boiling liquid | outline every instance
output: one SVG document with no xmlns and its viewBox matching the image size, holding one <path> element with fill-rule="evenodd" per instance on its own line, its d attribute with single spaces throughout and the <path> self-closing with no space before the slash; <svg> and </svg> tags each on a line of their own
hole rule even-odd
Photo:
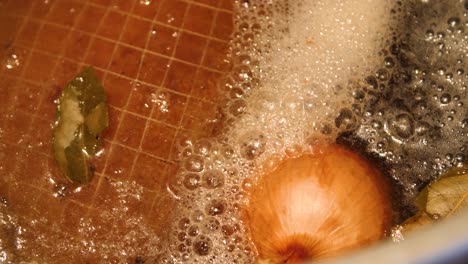
<svg viewBox="0 0 468 264">
<path fill-rule="evenodd" d="M 65 223 L 77 229 L 67 229 L 48 218 L 54 213 L 46 210 L 49 215 L 31 219 L 11 212 L 11 208 L 21 209 L 21 204 L 8 205 L 8 201 L 0 199 L 0 259 L 5 262 L 36 261 L 40 263 L 60 263 L 73 262 L 69 256 L 79 256 L 92 262 L 125 263 L 132 261 L 150 263 L 174 262 L 197 263 L 252 263 L 255 258 L 255 249 L 242 218 L 242 209 L 247 203 L 247 195 L 256 181 L 256 172 L 274 165 L 284 154 L 292 156 L 302 153 L 315 143 L 339 141 L 377 157 L 395 183 L 399 201 L 405 207 L 410 206 L 412 199 L 423 186 L 447 168 L 466 161 L 466 127 L 468 123 L 466 111 L 466 68 L 464 58 L 467 50 L 466 35 L 466 4 L 461 0 L 441 1 L 332 1 L 243 1 L 235 2 L 235 26 L 229 59 L 234 69 L 218 87 L 224 97 L 223 126 L 218 137 L 201 140 L 188 140 L 180 144 L 180 170 L 168 188 L 176 203 L 174 209 L 171 202 L 158 202 L 161 218 L 149 220 L 132 211 L 146 201 L 141 186 L 129 181 L 103 181 L 101 189 L 110 190 L 106 197 L 97 197 L 100 202 L 97 214 L 92 218 L 85 215 L 84 207 L 67 201 L 65 210 L 75 212 Z M 18 67 L 17 58 L 11 54 L 5 62 L 6 67 Z M 52 196 L 61 197 L 67 194 L 58 183 Z M 12 185 L 8 190 L 20 197 L 23 186 Z M 24 197 L 26 207 L 18 212 L 28 212 L 28 204 L 35 204 L 34 197 Z M 173 212 L 172 226 L 168 226 L 166 212 Z M 35 209 L 41 210 L 49 205 L 39 204 Z M 54 171 L 54 164 L 49 164 L 46 171 Z M 21 223 L 20 217 L 30 220 L 27 224 Z M 164 240 L 166 233 L 170 240 Z"/>
<path fill-rule="evenodd" d="M 313 143 L 334 142 L 338 140 L 372 156 L 386 169 L 387 176 L 392 178 L 401 209 L 411 210 L 411 201 L 422 187 L 449 167 L 461 164 L 466 154 L 466 70 L 464 59 L 467 50 L 466 35 L 466 12 L 463 1 L 453 1 L 448 4 L 442 1 L 397 1 L 373 1 L 240 1 L 236 3 L 235 33 L 231 45 L 232 71 L 219 86 L 225 96 L 224 127 L 217 138 L 194 141 L 188 140 L 181 144 L 181 168 L 174 183 L 169 188 L 179 200 L 169 249 L 163 260 L 168 262 L 207 263 L 249 263 L 255 260 L 255 248 L 249 240 L 249 231 L 242 220 L 242 208 L 247 205 L 247 194 L 257 180 L 257 171 L 272 169 L 284 155 L 295 156 L 313 147 Z M 404 217 L 397 213 L 394 218 L 398 221 Z"/>
</svg>

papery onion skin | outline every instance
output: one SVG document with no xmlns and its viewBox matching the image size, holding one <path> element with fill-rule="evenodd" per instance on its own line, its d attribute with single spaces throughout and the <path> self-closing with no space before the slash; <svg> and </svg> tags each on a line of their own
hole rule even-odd
<svg viewBox="0 0 468 264">
<path fill-rule="evenodd" d="M 293 263 L 311 259 L 317 259 L 335 256 L 378 240 L 382 238 L 390 227 L 391 209 L 388 193 L 388 186 L 377 169 L 365 159 L 345 148 L 337 145 L 327 145 L 325 146 L 315 146 L 312 154 L 303 154 L 299 157 L 283 159 L 272 172 L 265 172 L 250 194 L 250 201 L 245 213 L 251 233 L 251 238 L 259 254 L 258 259 L 266 259 L 273 263 Z"/>
</svg>

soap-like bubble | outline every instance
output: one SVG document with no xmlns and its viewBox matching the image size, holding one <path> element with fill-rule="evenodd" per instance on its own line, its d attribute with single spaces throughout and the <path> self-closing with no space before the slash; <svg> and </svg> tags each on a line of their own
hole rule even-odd
<svg viewBox="0 0 468 264">
<path fill-rule="evenodd" d="M 179 220 L 179 222 L 178 227 L 183 230 L 187 229 L 190 225 L 190 220 L 188 218 L 184 217 L 183 218 Z"/>
<path fill-rule="evenodd" d="M 214 189 L 222 187 L 224 184 L 224 176 L 222 172 L 218 170 L 210 170 L 203 173 L 203 186 L 206 188 L 210 189 Z"/>
<path fill-rule="evenodd" d="M 451 99 L 451 95 L 447 93 L 445 93 L 440 96 L 440 100 L 441 104 L 445 104 L 443 105 L 450 103 Z"/>
<path fill-rule="evenodd" d="M 393 118 L 389 118 L 388 123 L 389 129 L 392 135 L 396 136 L 402 139 L 406 139 L 412 136 L 414 132 L 414 121 L 410 114 L 404 113 L 402 113 Z"/>
<path fill-rule="evenodd" d="M 225 203 L 221 200 L 211 200 L 207 205 L 205 210 L 207 214 L 213 216 L 220 215 L 224 213 L 226 209 Z"/>
<path fill-rule="evenodd" d="M 204 215 L 203 211 L 199 210 L 194 210 L 196 211 L 193 211 L 191 215 L 191 219 L 195 222 L 202 222 L 205 216 Z"/>
<path fill-rule="evenodd" d="M 357 119 L 354 113 L 350 109 L 346 108 L 345 108 L 340 111 L 338 115 L 335 119 L 335 123 L 336 127 L 342 130 L 351 130 L 357 127 Z"/>
<path fill-rule="evenodd" d="M 204 236 L 200 236 L 193 244 L 193 249 L 195 253 L 201 256 L 205 256 L 209 254 L 211 250 L 212 246 L 212 242 L 211 241 L 208 237 Z"/>
<path fill-rule="evenodd" d="M 193 225 L 189 227 L 188 231 L 188 235 L 193 237 L 196 236 L 200 233 L 200 230 L 198 226 L 197 225 Z"/>
<path fill-rule="evenodd" d="M 204 168 L 204 160 L 201 156 L 197 155 L 191 155 L 186 159 L 184 163 L 184 167 L 187 171 L 194 172 L 201 172 Z"/>
<path fill-rule="evenodd" d="M 249 160 L 252 160 L 262 154 L 265 150 L 266 144 L 266 140 L 263 134 L 256 132 L 250 132 L 242 136 L 241 143 L 241 152 L 243 156 L 244 157 Z"/>
<path fill-rule="evenodd" d="M 193 190 L 199 187 L 200 185 L 201 180 L 200 179 L 200 175 L 195 173 L 186 173 L 184 177 L 183 184 L 187 189 L 192 190 Z"/>
</svg>

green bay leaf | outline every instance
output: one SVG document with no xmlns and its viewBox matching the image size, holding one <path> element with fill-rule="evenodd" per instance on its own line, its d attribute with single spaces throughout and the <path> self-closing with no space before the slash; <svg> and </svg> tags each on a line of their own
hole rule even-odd
<svg viewBox="0 0 468 264">
<path fill-rule="evenodd" d="M 106 95 L 103 87 L 100 83 L 93 69 L 89 67 L 79 74 L 71 81 L 67 85 L 62 92 L 59 99 L 53 136 L 53 143 L 55 159 L 68 180 L 78 183 L 83 184 L 90 182 L 94 174 L 94 168 L 92 161 L 100 147 L 101 141 L 101 133 L 108 127 L 108 113 L 106 101 Z"/>
</svg>

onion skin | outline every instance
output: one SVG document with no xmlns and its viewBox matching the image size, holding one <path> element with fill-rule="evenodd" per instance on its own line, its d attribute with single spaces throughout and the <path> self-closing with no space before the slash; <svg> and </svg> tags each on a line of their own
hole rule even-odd
<svg viewBox="0 0 468 264">
<path fill-rule="evenodd" d="M 276 263 L 292 263 L 335 256 L 356 248 L 367 245 L 384 237 L 390 226 L 391 207 L 388 197 L 388 187 L 379 172 L 368 161 L 351 151 L 337 145 L 315 146 L 312 154 L 304 154 L 295 158 L 288 158 L 280 162 L 273 171 L 264 173 L 250 194 L 250 202 L 246 209 L 246 221 L 249 226 L 252 240 L 259 254 L 258 259 Z"/>
</svg>

